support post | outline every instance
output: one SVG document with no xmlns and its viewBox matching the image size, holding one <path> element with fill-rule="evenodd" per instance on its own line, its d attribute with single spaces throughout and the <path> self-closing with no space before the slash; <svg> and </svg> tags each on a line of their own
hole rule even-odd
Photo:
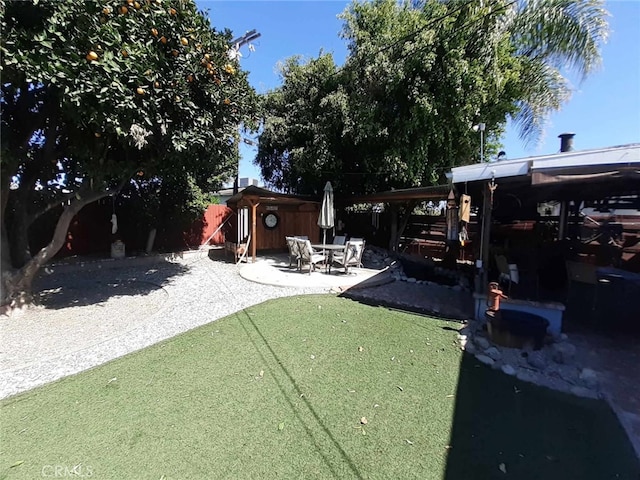
<svg viewBox="0 0 640 480">
<path fill-rule="evenodd" d="M 487 183 L 484 185 L 483 192 L 482 228 L 481 237 L 481 249 L 482 271 L 482 282 L 481 286 L 482 292 L 486 293 L 486 289 L 488 284 L 488 277 L 489 257 L 490 245 L 491 219 L 492 208 L 491 201 L 491 192 Z"/>
<path fill-rule="evenodd" d="M 562 200 L 560 206 L 559 219 L 558 240 L 561 241 L 566 237 L 567 224 L 568 216 L 568 201 Z"/>
<path fill-rule="evenodd" d="M 251 248 L 252 254 L 252 263 L 256 263 L 257 239 L 257 208 L 260 203 L 252 203 L 251 224 L 251 240 L 252 244 Z"/>
</svg>

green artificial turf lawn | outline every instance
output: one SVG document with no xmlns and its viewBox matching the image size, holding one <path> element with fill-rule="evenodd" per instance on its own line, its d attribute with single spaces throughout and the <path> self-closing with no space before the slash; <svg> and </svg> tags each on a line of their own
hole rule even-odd
<svg viewBox="0 0 640 480">
<path fill-rule="evenodd" d="M 439 479 L 502 478 L 588 479 L 628 478 L 637 473 L 638 464 L 616 419 L 603 402 L 582 400 L 528 385 L 479 364 L 456 347 L 456 330 L 461 324 L 357 303 L 344 298 L 322 295 L 272 300 L 94 369 L 1 402 L 0 478 L 40 478 L 75 473 L 96 479 L 319 478 Z"/>
</svg>

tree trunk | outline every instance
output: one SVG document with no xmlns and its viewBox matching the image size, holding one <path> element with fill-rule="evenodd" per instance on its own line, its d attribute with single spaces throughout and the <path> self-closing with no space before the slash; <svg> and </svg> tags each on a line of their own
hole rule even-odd
<svg viewBox="0 0 640 480">
<path fill-rule="evenodd" d="M 0 306 L 19 307 L 27 303 L 31 303 L 33 299 L 31 293 L 32 283 L 40 267 L 50 260 L 63 246 L 70 223 L 76 214 L 86 205 L 111 194 L 111 191 L 89 193 L 86 197 L 77 197 L 71 201 L 69 205 L 65 207 L 58 221 L 51 241 L 31 258 L 23 267 L 16 271 L 7 274 L 3 271 L 3 288 Z"/>
<path fill-rule="evenodd" d="M 5 299 L 7 289 L 4 281 L 10 277 L 12 268 L 10 251 L 9 246 L 8 235 L 5 223 L 5 211 L 8 200 L 9 188 L 9 184 L 3 184 L 1 193 L 0 194 L 0 238 L 1 269 L 0 292 L 0 299 Z"/>
<path fill-rule="evenodd" d="M 9 243 L 12 266 L 16 268 L 22 268 L 31 258 L 31 254 L 29 244 L 29 238 L 28 234 L 29 226 L 29 221 L 26 206 L 26 202 L 17 202 L 10 228 Z"/>
<path fill-rule="evenodd" d="M 412 212 L 415 206 L 415 202 L 410 202 L 404 206 L 404 214 L 400 215 L 400 207 L 396 204 L 390 204 L 391 222 L 390 237 L 389 250 L 393 252 L 398 252 L 400 239 L 404 232 L 408 224 Z"/>
</svg>

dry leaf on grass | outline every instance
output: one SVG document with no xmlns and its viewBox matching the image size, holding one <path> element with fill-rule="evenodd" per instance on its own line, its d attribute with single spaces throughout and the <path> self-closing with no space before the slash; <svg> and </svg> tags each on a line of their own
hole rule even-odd
<svg viewBox="0 0 640 480">
<path fill-rule="evenodd" d="M 507 470 L 506 471 L 506 467 L 504 463 L 500 463 L 499 466 L 500 471 L 505 474 L 506 474 Z"/>
<path fill-rule="evenodd" d="M 365 425 L 368 424 L 368 421 L 366 417 L 362 417 L 360 420 L 361 424 Z"/>
</svg>

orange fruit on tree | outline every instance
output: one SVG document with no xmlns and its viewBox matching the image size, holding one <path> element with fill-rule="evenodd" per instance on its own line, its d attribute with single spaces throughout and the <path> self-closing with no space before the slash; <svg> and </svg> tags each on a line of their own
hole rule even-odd
<svg viewBox="0 0 640 480">
<path fill-rule="evenodd" d="M 124 15 L 127 14 L 128 10 L 128 8 L 124 5 L 120 7 L 120 13 Z"/>
<path fill-rule="evenodd" d="M 174 49 L 173 51 L 172 49 L 172 54 L 175 58 L 176 57 L 180 54 L 179 53 L 178 51 Z"/>
<path fill-rule="evenodd" d="M 224 102 L 225 105 L 230 105 L 231 102 L 229 98 L 225 98 L 223 102 Z"/>
<path fill-rule="evenodd" d="M 207 52 L 204 56 L 204 57 L 206 60 L 210 60 L 210 54 L 208 53 Z"/>
<path fill-rule="evenodd" d="M 187 76 L 187 80 L 189 83 L 193 82 L 194 78 L 192 74 L 190 74 Z"/>
<path fill-rule="evenodd" d="M 187 38 L 183 37 L 180 40 L 181 44 L 185 46 L 189 43 Z"/>
<path fill-rule="evenodd" d="M 169 12 L 172 15 L 176 15 L 177 13 L 176 9 L 172 8 L 171 9 L 170 7 Z"/>
<path fill-rule="evenodd" d="M 136 90 L 136 91 L 139 95 L 143 95 L 145 94 L 145 90 L 141 87 L 138 87 Z"/>
<path fill-rule="evenodd" d="M 166 44 L 167 42 L 167 40 L 165 36 L 162 36 L 160 39 L 161 43 Z"/>
<path fill-rule="evenodd" d="M 109 7 L 105 7 L 102 12 L 104 13 L 102 14 L 109 15 L 111 13 L 111 9 Z"/>
<path fill-rule="evenodd" d="M 158 36 L 158 30 L 156 28 L 152 28 L 151 31 L 152 35 L 156 37 Z"/>
<path fill-rule="evenodd" d="M 141 6 L 137 1 L 135 2 L 134 3 L 134 8 L 136 9 L 140 9 L 141 7 Z"/>
<path fill-rule="evenodd" d="M 128 56 L 128 52 L 126 50 L 122 50 L 121 52 L 122 56 L 126 58 Z"/>
<path fill-rule="evenodd" d="M 134 4 L 134 0 L 127 0 L 127 2 L 129 5 L 133 5 Z"/>
<path fill-rule="evenodd" d="M 160 88 L 160 83 L 157 81 L 154 82 L 154 87 L 156 88 Z"/>
<path fill-rule="evenodd" d="M 89 51 L 87 55 L 86 54 L 86 59 L 89 61 L 94 61 L 98 59 L 98 55 L 97 53 L 93 51 Z"/>
</svg>

